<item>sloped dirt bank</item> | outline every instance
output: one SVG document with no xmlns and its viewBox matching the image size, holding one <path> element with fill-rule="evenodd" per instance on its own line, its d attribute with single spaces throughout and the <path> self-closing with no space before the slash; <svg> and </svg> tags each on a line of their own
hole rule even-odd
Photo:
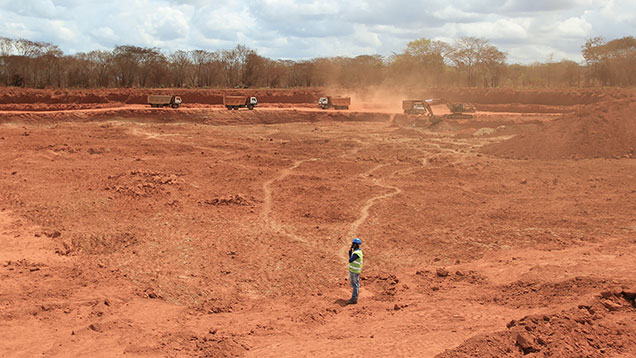
<svg viewBox="0 0 636 358">
<path fill-rule="evenodd" d="M 574 356 L 597 357 L 620 356 L 636 356 L 636 327 L 632 324 L 636 319 L 636 306 L 634 302 L 636 291 L 626 288 L 612 291 L 605 291 L 590 303 L 555 314 L 533 315 L 509 322 L 505 331 L 472 338 L 456 348 L 435 357 L 440 358 L 484 357 L 488 358 L 533 356 L 538 357 L 569 358 Z"/>
<path fill-rule="evenodd" d="M 549 159 L 618 158 L 636 158 L 636 99 L 625 99 L 599 103 L 582 107 L 577 112 L 566 115 L 545 125 L 544 129 L 532 134 L 518 136 L 503 142 L 484 147 L 483 152 L 489 154 L 518 159 Z"/>
</svg>

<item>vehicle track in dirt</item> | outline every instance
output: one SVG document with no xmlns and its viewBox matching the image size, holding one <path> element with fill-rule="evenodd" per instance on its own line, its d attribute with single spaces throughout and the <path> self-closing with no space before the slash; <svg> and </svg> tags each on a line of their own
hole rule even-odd
<svg viewBox="0 0 636 358">
<path fill-rule="evenodd" d="M 310 159 L 299 160 L 294 162 L 293 165 L 280 171 L 277 176 L 263 183 L 262 187 L 264 195 L 264 203 L 261 215 L 261 219 L 269 229 L 276 233 L 281 233 L 296 241 L 304 243 L 308 243 L 308 240 L 293 233 L 289 232 L 288 228 L 283 226 L 277 221 L 271 217 L 272 207 L 272 190 L 271 186 L 275 182 L 284 180 L 288 176 L 297 168 L 304 163 L 319 160 L 319 158 L 308 158 Z"/>
<path fill-rule="evenodd" d="M 382 183 L 382 181 L 376 178 L 374 178 L 370 181 L 376 186 L 391 190 L 391 192 L 380 194 L 372 197 L 366 200 L 360 210 L 358 217 L 350 226 L 346 236 L 346 241 L 339 256 L 347 259 L 347 252 L 351 239 L 357 236 L 357 232 L 359 228 L 368 218 L 370 209 L 376 202 L 390 198 L 401 193 L 403 191 L 398 187 Z M 391 165 L 389 164 L 381 164 L 360 175 L 363 179 L 367 180 L 372 173 L 382 168 Z"/>
</svg>

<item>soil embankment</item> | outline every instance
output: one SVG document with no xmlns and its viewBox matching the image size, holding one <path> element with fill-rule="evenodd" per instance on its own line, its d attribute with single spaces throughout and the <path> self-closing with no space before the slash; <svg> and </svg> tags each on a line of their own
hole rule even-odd
<svg viewBox="0 0 636 358">
<path fill-rule="evenodd" d="M 261 103 L 297 104 L 310 103 L 316 103 L 320 95 L 320 91 L 316 89 L 296 89 L 292 90 L 276 89 L 186 89 L 181 88 L 177 89 L 83 89 L 79 90 L 43 89 L 0 88 L 0 110 L 58 110 L 85 109 L 90 107 L 86 104 L 94 104 L 93 108 L 102 108 L 106 105 L 114 106 L 118 105 L 147 104 L 147 95 L 152 94 L 172 94 L 181 96 L 185 104 L 214 105 L 223 105 L 223 95 L 241 95 L 256 96 Z"/>
<path fill-rule="evenodd" d="M 574 113 L 567 114 L 545 125 L 543 129 L 531 134 L 521 135 L 500 143 L 493 144 L 484 148 L 483 153 L 519 159 L 545 159 L 549 160 L 560 159 L 605 158 L 631 158 L 636 157 L 636 101 L 632 99 L 605 101 L 600 103 L 584 106 Z"/>
<path fill-rule="evenodd" d="M 185 106 L 222 106 L 224 94 L 256 96 L 262 105 L 286 106 L 291 105 L 300 106 L 315 105 L 319 97 L 336 93 L 340 95 L 349 95 L 353 97 L 352 108 L 374 110 L 389 108 L 396 112 L 401 112 L 401 100 L 409 98 L 444 98 L 452 102 L 474 103 L 479 111 L 530 113 L 560 113 L 572 111 L 575 106 L 596 103 L 607 100 L 628 98 L 634 96 L 634 91 L 626 89 L 558 89 L 542 90 L 497 88 L 493 89 L 460 88 L 442 89 L 334 89 L 318 88 L 296 89 L 186 89 L 182 88 L 166 89 L 85 89 L 70 90 L 64 89 L 40 89 L 0 88 L 0 111 L 37 111 L 66 110 L 113 107 L 128 105 L 146 105 L 148 94 L 173 94 L 181 96 Z"/>
</svg>

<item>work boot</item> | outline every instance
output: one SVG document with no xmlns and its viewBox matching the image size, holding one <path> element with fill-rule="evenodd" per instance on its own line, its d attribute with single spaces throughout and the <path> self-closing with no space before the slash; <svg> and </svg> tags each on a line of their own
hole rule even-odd
<svg viewBox="0 0 636 358">
<path fill-rule="evenodd" d="M 347 304 L 357 304 L 357 300 L 356 300 L 351 299 L 347 301 Z"/>
</svg>

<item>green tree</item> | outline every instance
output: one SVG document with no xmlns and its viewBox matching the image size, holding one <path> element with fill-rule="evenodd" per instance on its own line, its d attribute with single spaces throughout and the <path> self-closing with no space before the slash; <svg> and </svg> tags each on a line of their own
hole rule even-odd
<svg viewBox="0 0 636 358">
<path fill-rule="evenodd" d="M 589 70 L 589 75 L 588 80 L 599 81 L 602 85 L 619 86 L 627 86 L 636 85 L 636 39 L 630 36 L 606 42 L 602 37 L 588 39 L 582 47 L 582 54 L 585 60 Z"/>
</svg>

